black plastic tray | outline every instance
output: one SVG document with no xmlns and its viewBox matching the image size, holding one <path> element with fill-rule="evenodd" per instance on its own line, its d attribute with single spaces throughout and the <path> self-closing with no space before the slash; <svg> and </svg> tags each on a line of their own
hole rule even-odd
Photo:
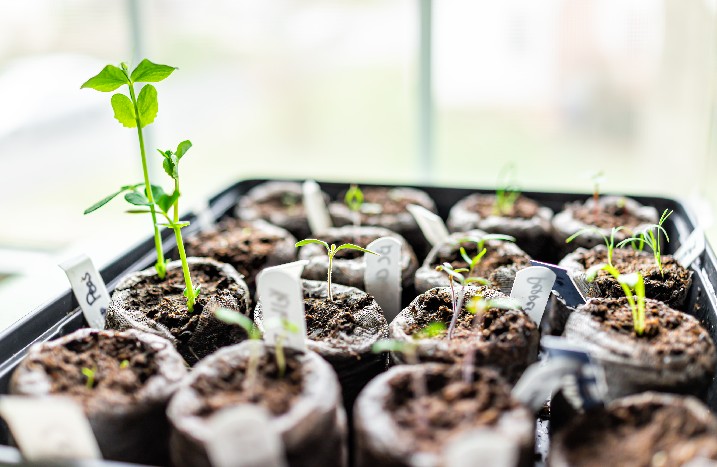
<svg viewBox="0 0 717 467">
<path fill-rule="evenodd" d="M 38 308 L 0 334 L 0 394 L 6 394 L 10 375 L 32 344 L 60 337 L 87 325 L 70 288 L 66 292 L 54 300 Z M 691 266 L 694 271 L 693 283 L 685 311 L 697 317 L 709 332 L 713 340 L 717 343 L 717 298 L 713 284 L 717 284 L 717 259 L 709 244 L 703 254 Z M 675 210 L 666 225 L 671 241 L 666 248 L 667 253 L 673 253 L 694 229 L 696 224 L 694 217 L 681 202 L 674 199 L 642 196 L 630 196 L 641 203 L 653 206 L 660 212 L 665 209 Z M 153 240 L 148 238 L 100 271 L 110 293 L 123 274 L 151 266 L 154 262 Z M 239 197 L 255 186 L 270 180 L 253 179 L 238 182 L 212 198 L 209 203 L 210 217 L 215 220 L 227 215 L 231 215 Z M 423 186 L 401 184 L 424 190 L 435 200 L 440 214 L 445 220 L 451 207 L 463 197 L 476 192 L 490 193 L 495 190 L 487 189 Z M 589 194 L 543 192 L 523 192 L 527 196 L 559 212 L 566 202 L 588 199 Z M 319 181 L 321 188 L 334 198 L 348 187 L 348 183 L 340 183 Z M 712 411 L 717 411 L 717 376 L 709 388 L 707 402 Z M 544 456 L 547 446 L 545 423 L 539 421 L 538 449 Z M 165 232 L 165 248 L 169 253 L 175 246 L 169 232 Z M 7 444 L 9 439 L 6 428 L 0 424 L 0 444 Z M 186 230 L 188 236 L 200 227 L 195 223 Z M 384 184 L 362 184 L 362 186 L 399 186 Z M 538 258 L 534 259 L 555 262 L 558 258 Z M 191 214 L 185 218 L 192 221 L 196 217 Z"/>
</svg>

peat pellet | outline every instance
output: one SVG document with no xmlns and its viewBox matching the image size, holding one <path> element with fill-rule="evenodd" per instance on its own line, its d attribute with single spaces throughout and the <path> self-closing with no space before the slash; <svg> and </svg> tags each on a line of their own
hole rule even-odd
<svg viewBox="0 0 717 467">
<path fill-rule="evenodd" d="M 712 460 L 706 464 L 699 463 L 694 465 L 712 465 L 717 459 L 717 420 L 707 407 L 694 397 L 649 392 L 615 400 L 606 407 L 590 411 L 580 415 L 555 435 L 550 444 L 549 465 L 556 467 L 578 466 L 583 467 L 601 467 L 610 465 L 655 466 L 676 467 L 686 465 L 692 460 Z"/>
<path fill-rule="evenodd" d="M 62 395 L 72 398 L 81 405 L 90 423 L 104 459 L 142 464 L 166 465 L 169 459 L 168 452 L 169 426 L 165 412 L 170 397 L 178 387 L 186 372 L 184 361 L 169 341 L 154 335 L 133 330 L 124 332 L 81 329 L 63 337 L 33 346 L 12 375 L 9 389 L 11 394 L 30 396 Z M 93 372 L 92 388 L 82 368 Z"/>
<path fill-rule="evenodd" d="M 418 266 L 418 262 L 412 248 L 402 236 L 382 227 L 364 226 L 357 227 L 351 226 L 343 226 L 329 229 L 316 235 L 317 238 L 330 244 L 340 245 L 346 243 L 352 243 L 365 248 L 373 241 L 379 238 L 386 237 L 395 238 L 401 245 L 401 261 L 402 283 L 405 288 L 412 285 L 414 274 Z M 356 250 L 346 249 L 338 252 L 332 260 L 332 280 L 336 283 L 361 289 L 365 289 L 364 276 L 366 269 L 365 253 Z M 302 277 L 311 280 L 325 280 L 329 264 L 326 250 L 322 245 L 310 244 L 300 248 L 299 259 L 308 261 L 303 270 Z"/>
<path fill-rule="evenodd" d="M 301 183 L 284 181 L 271 181 L 258 185 L 250 190 L 239 199 L 235 214 L 240 220 L 251 220 L 262 219 L 287 230 L 298 239 L 303 239 L 311 236 L 311 232 L 303 203 L 303 192 Z M 329 196 L 323 193 L 325 201 L 329 203 Z"/>
<path fill-rule="evenodd" d="M 515 446 L 517 451 L 514 456 L 516 466 L 532 466 L 533 462 L 535 419 L 528 409 L 511 397 L 510 386 L 494 371 L 484 368 L 475 369 L 470 382 L 466 382 L 459 367 L 431 363 L 395 367 L 371 381 L 358 398 L 354 411 L 355 429 L 355 466 L 360 467 L 430 467 L 443 465 L 444 450 L 454 438 L 478 428 L 510 440 Z M 416 379 L 425 386 L 426 394 L 416 397 Z"/>
<path fill-rule="evenodd" d="M 188 255 L 196 257 L 208 257 L 233 266 L 242 276 L 251 291 L 255 291 L 256 285 L 256 276 L 265 268 L 292 262 L 296 259 L 295 237 L 286 230 L 271 224 L 261 219 L 250 221 L 242 221 L 235 218 L 230 218 L 222 221 L 210 229 L 188 238 L 185 242 L 185 247 Z"/>
<path fill-rule="evenodd" d="M 625 297 L 619 298 L 591 299 L 584 305 L 579 306 L 568 318 L 564 333 L 565 338 L 583 346 L 604 369 L 607 382 L 607 399 L 612 400 L 623 396 L 650 390 L 693 395 L 703 398 L 715 372 L 717 357 L 714 344 L 709 334 L 694 317 L 673 309 L 661 302 L 650 299 L 645 299 L 645 331 L 638 336 L 633 326 L 632 312 Z"/>
<path fill-rule="evenodd" d="M 335 370 L 342 388 L 343 399 L 347 407 L 351 407 L 360 390 L 376 375 L 386 370 L 387 363 L 385 355 L 372 353 L 372 347 L 375 342 L 388 336 L 388 325 L 381 309 L 372 296 L 356 288 L 336 284 L 332 285 L 333 302 L 328 300 L 327 283 L 322 281 L 302 280 L 303 287 L 307 335 L 306 346 L 328 361 Z M 255 323 L 260 330 L 264 331 L 264 318 L 262 302 L 258 301 L 254 314 Z"/>
<path fill-rule="evenodd" d="M 612 255 L 612 265 L 623 274 L 639 272 L 643 276 L 645 284 L 645 296 L 666 303 L 672 307 L 679 308 L 683 306 L 687 297 L 692 281 L 692 271 L 683 267 L 671 255 L 662 255 L 660 261 L 662 269 L 658 267 L 652 252 L 635 250 L 631 248 L 614 248 Z M 568 270 L 570 274 L 577 278 L 582 278 L 590 267 L 608 262 L 606 246 L 601 244 L 589 249 L 579 248 L 565 257 L 558 265 Z M 595 297 L 618 298 L 624 296 L 624 291 L 615 278 L 606 271 L 599 271 L 594 281 L 588 284 L 586 291 L 588 296 Z"/>
<path fill-rule="evenodd" d="M 242 404 L 256 404 L 266 410 L 270 418 L 270 428 L 279 435 L 287 463 L 289 467 L 345 466 L 347 457 L 346 442 L 346 416 L 341 401 L 340 390 L 335 373 L 330 366 L 312 350 L 301 353 L 285 349 L 286 368 L 282 376 L 278 370 L 275 349 L 259 341 L 246 341 L 240 344 L 224 348 L 197 364 L 170 402 L 167 412 L 172 427 L 171 442 L 171 460 L 176 467 L 207 467 L 211 465 L 206 445 L 212 440 L 211 416 L 221 410 Z M 257 358 L 256 377 L 250 380 L 246 377 L 252 355 Z"/>
<path fill-rule="evenodd" d="M 416 297 L 409 306 L 403 309 L 389 325 L 389 338 L 405 342 L 411 342 L 417 346 L 417 357 L 420 362 L 436 362 L 454 364 L 462 364 L 469 353 L 473 352 L 475 365 L 481 367 L 485 366 L 494 368 L 513 384 L 531 363 L 537 360 L 539 337 L 538 325 L 522 310 L 504 310 L 492 307 L 477 317 L 465 309 L 472 298 L 480 296 L 487 300 L 507 297 L 495 289 L 484 287 L 466 286 L 464 302 L 459 314 L 453 338 L 448 340 L 447 331 L 429 338 L 417 338 L 413 337 L 427 326 L 436 322 L 442 322 L 448 327 L 453 315 L 451 291 L 449 287 L 434 288 Z M 391 352 L 391 359 L 396 363 L 403 364 L 407 362 L 401 353 Z M 457 285 L 456 291 L 457 295 L 461 287 Z"/>
<path fill-rule="evenodd" d="M 201 288 L 192 312 L 188 311 L 184 294 L 185 284 L 180 260 L 167 263 L 167 273 L 164 279 L 159 278 L 154 267 L 125 276 L 115 288 L 107 313 L 106 328 L 118 330 L 136 329 L 158 335 L 171 341 L 185 360 L 191 365 L 220 348 L 246 339 L 246 333 L 242 328 L 219 321 L 213 314 L 220 307 L 229 308 L 251 317 L 251 303 L 249 291 L 243 279 L 231 265 L 207 258 L 187 258 L 194 287 L 200 284 Z"/>
<path fill-rule="evenodd" d="M 552 229 L 551 222 L 553 211 L 549 208 L 541 205 L 535 201 L 522 195 L 518 197 L 509 211 L 502 213 L 496 210 L 496 196 L 492 194 L 485 194 L 475 193 L 462 199 L 451 208 L 448 218 L 447 225 L 452 232 L 464 232 L 469 230 L 478 229 L 491 233 L 507 234 L 515 237 L 519 246 L 531 255 L 543 259 L 545 247 L 550 243 Z"/>
<path fill-rule="evenodd" d="M 414 188 L 400 187 L 395 188 L 385 187 L 362 187 L 364 202 L 360 215 L 362 225 L 383 227 L 400 235 L 412 246 L 416 254 L 422 259 L 431 248 L 418 226 L 415 220 L 405 207 L 411 204 L 419 205 L 433 212 L 437 212 L 436 204 L 426 192 Z M 344 193 L 341 193 L 337 200 L 328 206 L 335 225 L 346 225 L 354 223 L 355 215 L 344 203 Z"/>
<path fill-rule="evenodd" d="M 435 269 L 444 263 L 449 263 L 455 268 L 468 268 L 468 263 L 461 257 L 460 247 L 464 248 L 467 254 L 472 258 L 477 254 L 477 246 L 475 242 L 459 242 L 459 240 L 467 237 L 480 238 L 488 234 L 478 229 L 452 233 L 447 240 L 434 246 L 415 275 L 415 288 L 417 293 L 423 293 L 434 287 L 448 287 L 450 283 L 447 274 Z M 487 240 L 485 244 L 486 252 L 470 277 L 482 277 L 491 281 L 492 285 L 506 294 L 510 293 L 517 271 L 530 266 L 530 257 L 514 243 L 500 240 Z"/>
<path fill-rule="evenodd" d="M 626 228 L 614 234 L 616 244 L 650 224 L 656 223 L 659 217 L 656 209 L 650 206 L 645 206 L 630 198 L 614 196 L 604 196 L 599 199 L 595 210 L 595 201 L 591 198 L 583 202 L 577 201 L 566 204 L 563 210 L 554 216 L 552 222 L 554 239 L 558 248 L 567 253 L 572 251 L 579 247 L 591 248 L 604 242 L 604 237 L 610 237 L 612 228 L 622 226 Z M 594 232 L 587 232 L 568 243 L 565 241 L 571 236 L 582 229 L 593 227 L 598 229 L 600 233 Z"/>
</svg>

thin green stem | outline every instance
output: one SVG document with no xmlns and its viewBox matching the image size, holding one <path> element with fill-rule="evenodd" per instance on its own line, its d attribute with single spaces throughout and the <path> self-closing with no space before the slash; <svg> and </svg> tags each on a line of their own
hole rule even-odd
<svg viewBox="0 0 717 467">
<path fill-rule="evenodd" d="M 174 232 L 182 267 L 185 284 L 185 294 L 187 298 L 187 305 L 189 313 L 193 311 L 196 297 L 194 288 L 192 282 L 181 232 L 181 227 L 178 226 L 179 220 L 179 201 L 177 200 L 174 204 L 172 228 Z M 179 181 L 175 178 L 175 192 L 179 193 Z"/>
<path fill-rule="evenodd" d="M 134 107 L 136 124 L 138 135 L 141 157 L 144 181 L 146 194 L 149 204 L 149 208 L 153 226 L 155 247 L 157 255 L 157 262 L 155 266 L 160 279 L 164 279 L 166 275 L 166 269 L 161 237 L 157 223 L 156 213 L 149 175 L 146 155 L 141 122 L 137 101 L 134 90 L 133 83 L 128 84 L 131 99 Z"/>
<path fill-rule="evenodd" d="M 329 259 L 327 277 L 327 284 L 328 290 L 327 292 L 329 301 L 333 301 L 332 290 L 332 273 L 333 257 L 335 253 L 335 247 L 333 244 L 331 250 L 329 253 Z"/>
</svg>

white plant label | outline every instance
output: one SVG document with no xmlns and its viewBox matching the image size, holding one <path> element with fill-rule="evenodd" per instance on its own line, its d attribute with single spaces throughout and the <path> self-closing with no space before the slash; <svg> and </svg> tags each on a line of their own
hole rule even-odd
<svg viewBox="0 0 717 467">
<path fill-rule="evenodd" d="M 675 259 L 684 267 L 687 268 L 702 254 L 706 246 L 705 237 L 703 229 L 698 226 L 689 236 L 686 240 L 674 254 Z"/>
<path fill-rule="evenodd" d="M 447 228 L 441 217 L 422 206 L 412 204 L 407 206 L 407 209 L 415 219 L 420 229 L 427 240 L 434 246 L 447 240 L 449 236 L 449 233 Z"/>
<path fill-rule="evenodd" d="M 80 405 L 70 398 L 53 396 L 47 397 L 3 396 L 0 400 L 0 415 L 7 423 L 25 459 L 29 461 L 38 461 L 80 459 L 101 459 L 101 454 L 91 427 Z"/>
<path fill-rule="evenodd" d="M 397 239 L 389 237 L 383 237 L 372 241 L 366 249 L 376 252 L 379 256 L 368 253 L 364 254 L 366 265 L 364 276 L 366 292 L 373 296 L 383 311 L 387 321 L 391 322 L 400 311 L 401 287 L 402 272 L 401 267 L 401 244 Z"/>
<path fill-rule="evenodd" d="M 105 284 L 102 278 L 90 258 L 84 254 L 72 259 L 64 262 L 59 265 L 65 272 L 70 282 L 74 294 L 90 327 L 98 329 L 104 329 L 106 312 L 110 302 L 110 297 Z"/>
<path fill-rule="evenodd" d="M 309 261 L 303 260 L 264 269 L 257 277 L 257 293 L 262 304 L 265 341 L 271 345 L 275 344 L 280 338 L 282 345 L 304 351 L 306 347 L 305 341 L 306 331 L 305 314 L 301 276 L 304 267 Z M 288 329 L 285 323 L 289 323 L 295 332 Z"/>
<path fill-rule="evenodd" d="M 469 467 L 480 466 L 503 467 L 513 467 L 518 464 L 519 447 L 516 442 L 506 436 L 489 429 L 476 429 L 467 432 L 455 438 L 446 445 L 443 455 L 443 465 L 447 467 Z"/>
<path fill-rule="evenodd" d="M 556 274 L 548 268 L 540 266 L 532 266 L 521 270 L 516 273 L 515 280 L 510 295 L 510 297 L 519 301 L 523 306 L 524 311 L 538 324 L 540 324 L 554 283 L 556 278 Z"/>
<path fill-rule="evenodd" d="M 310 229 L 313 234 L 323 232 L 332 226 L 331 218 L 320 188 L 318 184 L 313 180 L 308 180 L 303 183 L 303 202 Z"/>
<path fill-rule="evenodd" d="M 206 449 L 213 467 L 283 467 L 287 465 L 281 438 L 272 427 L 266 410 L 254 405 L 244 404 L 224 409 L 213 415 L 209 421 L 211 434 L 208 438 Z"/>
</svg>

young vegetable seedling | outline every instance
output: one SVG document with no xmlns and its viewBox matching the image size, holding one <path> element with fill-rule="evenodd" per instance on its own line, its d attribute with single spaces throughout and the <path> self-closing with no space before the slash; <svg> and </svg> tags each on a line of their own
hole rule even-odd
<svg viewBox="0 0 717 467">
<path fill-rule="evenodd" d="M 593 184 L 593 210 L 594 222 L 598 222 L 597 221 L 599 214 L 600 208 L 599 204 L 600 190 L 600 186 L 605 180 L 605 175 L 604 171 L 599 171 L 592 175 L 590 178 Z"/>
<path fill-rule="evenodd" d="M 294 246 L 298 248 L 310 244 L 318 244 L 323 246 L 326 248 L 328 256 L 327 285 L 327 292 L 329 301 L 333 301 L 332 288 L 331 290 L 332 282 L 332 275 L 333 259 L 337 252 L 346 249 L 357 250 L 362 252 L 380 256 L 379 254 L 373 251 L 365 249 L 357 245 L 349 243 L 343 244 L 337 247 L 334 243 L 330 245 L 326 242 L 316 239 L 305 239 L 296 243 Z"/>
<path fill-rule="evenodd" d="M 511 214 L 515 203 L 520 196 L 521 192 L 514 182 L 515 168 L 513 164 L 509 164 L 503 168 L 498 178 L 499 182 L 498 181 L 499 188 L 496 190 L 495 203 L 493 210 L 494 215 L 503 216 Z"/>
<path fill-rule="evenodd" d="M 571 242 L 578 237 L 584 234 L 591 233 L 596 233 L 602 237 L 607 248 L 607 260 L 609 265 L 612 266 L 613 265 L 612 261 L 614 248 L 619 245 L 615 245 L 615 235 L 621 230 L 626 228 L 622 226 L 617 227 L 613 227 L 611 230 L 610 236 L 609 238 L 603 234 L 601 230 L 594 227 L 583 228 L 566 239 L 566 244 Z"/>
<path fill-rule="evenodd" d="M 413 335 L 411 340 L 407 341 L 403 341 L 392 339 L 382 339 L 373 344 L 372 349 L 372 353 L 394 352 L 401 353 L 404 357 L 409 365 L 416 365 L 419 363 L 418 352 L 418 341 L 421 339 L 429 339 L 437 336 L 446 330 L 443 322 L 435 322 L 429 324 L 425 327 Z M 413 371 L 411 380 L 414 396 L 419 403 L 424 400 L 428 393 L 426 382 L 422 374 L 418 371 Z M 417 430 L 420 433 L 428 433 L 428 421 L 425 414 L 422 410 L 417 410 L 417 417 L 418 425 Z"/>
<path fill-rule="evenodd" d="M 610 265 L 606 264 L 599 264 L 592 267 L 587 271 L 586 278 L 590 283 L 594 280 L 600 270 L 604 270 L 611 274 L 617 281 L 623 290 L 631 310 L 634 330 L 638 336 L 643 335 L 645 328 L 645 288 L 643 276 L 639 273 L 621 274 L 617 269 Z"/>
<path fill-rule="evenodd" d="M 441 271 L 447 274 L 449 281 L 451 293 L 452 310 L 453 312 L 450 324 L 448 330 L 448 339 L 452 339 L 458 317 L 462 308 L 465 295 L 465 289 L 468 284 L 475 283 L 482 285 L 490 285 L 490 281 L 481 277 L 466 277 L 463 273 L 471 271 L 466 268 L 460 268 L 454 269 L 450 263 L 444 263 L 436 267 L 436 271 Z M 455 291 L 453 281 L 460 283 L 461 287 L 457 297 Z M 483 254 L 486 252 L 484 248 Z M 479 251 L 481 257 L 482 255 Z"/>
<path fill-rule="evenodd" d="M 95 380 L 95 370 L 87 367 L 82 367 L 81 372 L 85 377 L 86 378 L 85 385 L 88 389 L 92 389 L 94 388 Z"/>
<path fill-rule="evenodd" d="M 464 247 L 461 246 L 459 250 L 461 256 L 467 264 L 469 266 L 468 275 L 471 276 L 484 255 L 487 253 L 487 248 L 485 248 L 485 242 L 492 240 L 498 240 L 502 241 L 515 242 L 516 239 L 512 236 L 500 234 L 488 234 L 481 237 L 477 237 L 471 236 L 458 239 L 455 243 L 459 245 L 466 242 L 472 242 L 476 243 L 477 251 L 477 255 L 471 258 L 467 253 Z"/>
<path fill-rule="evenodd" d="M 472 322 L 472 326 L 474 327 L 485 318 L 485 313 L 489 310 L 494 308 L 504 310 L 518 310 L 523 309 L 519 301 L 509 297 L 502 297 L 490 299 L 486 299 L 482 296 L 476 296 L 466 305 L 466 310 L 474 315 Z M 463 379 L 466 384 L 471 384 L 473 380 L 475 360 L 475 351 L 469 349 L 463 361 L 463 370 L 462 368 Z"/>
<path fill-rule="evenodd" d="M 228 324 L 239 326 L 245 330 L 250 340 L 261 340 L 262 336 L 260 332 L 251 319 L 236 311 L 221 307 L 215 311 L 215 317 L 219 320 Z M 252 346 L 248 362 L 244 387 L 252 399 L 254 393 L 257 377 L 259 358 L 258 346 Z"/>
<path fill-rule="evenodd" d="M 662 214 L 657 224 L 652 224 L 646 227 L 636 235 L 624 240 L 616 245 L 619 247 L 629 244 L 639 251 L 643 251 L 645 244 L 649 246 L 652 251 L 655 262 L 661 274 L 663 274 L 661 258 L 661 252 L 660 233 L 664 234 L 667 242 L 671 241 L 666 231 L 662 225 L 673 212 L 672 210 L 665 209 Z"/>
<path fill-rule="evenodd" d="M 354 239 L 355 243 L 359 243 L 359 231 L 361 223 L 361 211 L 364 201 L 364 195 L 360 188 L 356 185 L 352 185 L 345 194 L 344 201 L 346 205 L 353 213 L 353 220 L 355 232 L 354 235 Z"/>
<path fill-rule="evenodd" d="M 119 67 L 108 64 L 101 72 L 84 83 L 80 88 L 88 88 L 103 92 L 112 92 L 125 85 L 128 87 L 129 97 L 121 93 L 114 94 L 111 99 L 114 116 L 124 127 L 137 129 L 144 182 L 139 184 L 126 185 L 86 209 L 84 213 L 88 214 L 100 208 L 121 193 L 125 193 L 125 200 L 133 205 L 148 206 L 151 215 L 157 259 L 155 266 L 159 279 L 164 279 L 166 272 L 166 265 L 156 216 L 154 195 L 150 181 L 142 129 L 154 121 L 158 112 L 157 89 L 151 84 L 144 84 L 137 97 L 134 85 L 138 83 L 157 83 L 168 77 L 176 68 L 171 66 L 156 64 L 144 58 L 130 74 L 127 63 L 121 63 Z M 140 186 L 144 186 L 144 195 L 137 191 Z"/>
</svg>

